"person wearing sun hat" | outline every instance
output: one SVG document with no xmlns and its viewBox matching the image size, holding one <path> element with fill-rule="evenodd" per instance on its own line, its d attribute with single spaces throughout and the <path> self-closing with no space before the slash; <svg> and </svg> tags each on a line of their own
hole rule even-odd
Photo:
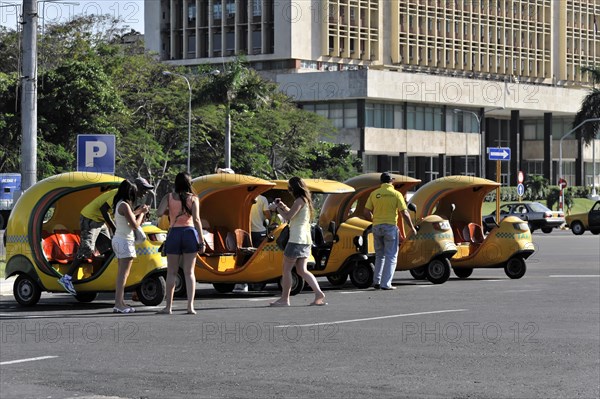
<svg viewBox="0 0 600 399">
<path fill-rule="evenodd" d="M 373 222 L 373 235 L 376 257 L 373 285 L 375 289 L 392 290 L 397 289 L 391 285 L 396 265 L 399 245 L 398 214 L 400 214 L 416 235 L 416 231 L 407 209 L 406 203 L 402 194 L 393 187 L 394 177 L 386 171 L 380 175 L 381 186 L 370 194 L 364 209 L 364 217 L 368 220 Z"/>
</svg>

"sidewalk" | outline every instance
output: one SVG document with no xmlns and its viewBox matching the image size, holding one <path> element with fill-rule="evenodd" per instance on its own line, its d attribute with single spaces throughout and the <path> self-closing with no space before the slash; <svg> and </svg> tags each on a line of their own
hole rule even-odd
<svg viewBox="0 0 600 399">
<path fill-rule="evenodd" d="M 13 293 L 13 285 L 16 278 L 15 276 L 12 277 L 8 279 L 4 279 L 3 276 L 0 280 L 0 296 L 11 296 Z"/>
</svg>

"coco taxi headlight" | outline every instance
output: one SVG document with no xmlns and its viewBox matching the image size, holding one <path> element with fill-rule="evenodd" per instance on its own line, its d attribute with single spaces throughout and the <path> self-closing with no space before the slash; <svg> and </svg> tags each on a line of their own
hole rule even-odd
<svg viewBox="0 0 600 399">
<path fill-rule="evenodd" d="M 443 221 L 441 222 L 437 222 L 433 223 L 433 228 L 436 230 L 443 231 L 450 230 L 450 223 L 447 221 Z"/>
<path fill-rule="evenodd" d="M 513 227 L 517 230 L 524 231 L 528 231 L 529 229 L 529 227 L 527 223 L 525 222 L 520 222 L 516 223 L 513 223 Z"/>
<path fill-rule="evenodd" d="M 148 234 L 148 238 L 150 241 L 159 242 L 163 243 L 166 239 L 166 233 L 150 233 L 152 234 Z"/>
<path fill-rule="evenodd" d="M 354 245 L 358 248 L 361 248 L 364 242 L 363 237 L 361 236 L 355 236 L 353 240 Z"/>
</svg>

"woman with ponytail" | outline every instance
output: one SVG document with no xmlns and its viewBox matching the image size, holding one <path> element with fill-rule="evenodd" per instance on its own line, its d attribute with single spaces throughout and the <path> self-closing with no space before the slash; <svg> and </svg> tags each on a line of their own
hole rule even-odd
<svg viewBox="0 0 600 399">
<path fill-rule="evenodd" d="M 300 178 L 295 176 L 288 180 L 288 190 L 295 199 L 291 207 L 286 206 L 278 197 L 271 206 L 271 212 L 276 210 L 289 222 L 290 236 L 284 251 L 283 269 L 281 282 L 282 288 L 282 296 L 276 301 L 271 303 L 270 306 L 278 307 L 290 305 L 289 301 L 292 281 L 292 270 L 295 266 L 297 274 L 307 282 L 315 294 L 315 300 L 309 304 L 316 307 L 326 305 L 324 292 L 322 292 L 316 279 L 307 269 L 307 262 L 311 252 L 312 243 L 310 222 L 313 216 L 313 206 L 310 193 L 304 181 Z"/>
</svg>

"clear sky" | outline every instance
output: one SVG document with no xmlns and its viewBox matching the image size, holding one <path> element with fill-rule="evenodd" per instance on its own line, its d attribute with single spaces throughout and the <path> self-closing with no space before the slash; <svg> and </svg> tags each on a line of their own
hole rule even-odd
<svg viewBox="0 0 600 399">
<path fill-rule="evenodd" d="M 139 32 L 144 32 L 144 0 L 52 0 L 42 1 L 38 0 L 38 13 L 45 18 L 45 24 L 54 23 L 66 21 L 78 15 L 103 14 L 109 14 L 116 17 L 120 16 L 124 23 Z M 0 0 L 0 25 L 7 26 L 8 28 L 15 29 L 18 16 L 21 12 L 22 6 L 22 0 Z M 38 22 L 42 26 L 42 19 Z M 8 5 L 16 5 L 16 7 L 12 6 L 6 7 Z"/>
</svg>

